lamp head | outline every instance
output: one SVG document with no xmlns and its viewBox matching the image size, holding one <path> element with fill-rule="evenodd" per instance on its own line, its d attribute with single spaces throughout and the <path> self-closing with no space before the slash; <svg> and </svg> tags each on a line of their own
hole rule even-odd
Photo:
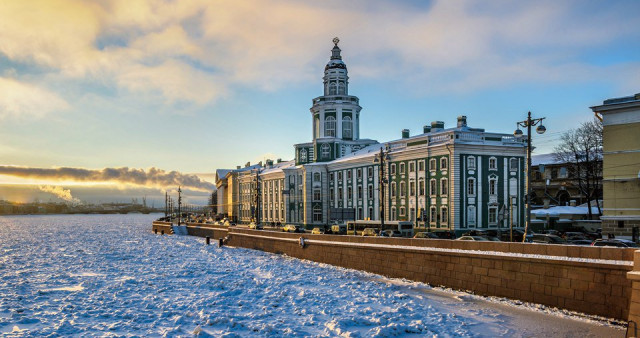
<svg viewBox="0 0 640 338">
<path fill-rule="evenodd" d="M 518 128 L 518 129 L 515 130 L 514 135 L 516 138 L 520 138 L 524 135 L 523 134 L 522 130 Z"/>
<path fill-rule="evenodd" d="M 539 134 L 544 134 L 542 133 L 546 132 L 546 127 L 542 126 L 544 125 L 540 125 L 536 128 L 536 132 Z"/>
</svg>

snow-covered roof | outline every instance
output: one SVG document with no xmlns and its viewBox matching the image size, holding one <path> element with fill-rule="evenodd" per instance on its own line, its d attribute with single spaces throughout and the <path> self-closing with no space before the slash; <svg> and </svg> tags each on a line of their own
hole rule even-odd
<svg viewBox="0 0 640 338">
<path fill-rule="evenodd" d="M 330 162 L 327 164 L 339 163 L 373 156 L 379 152 L 381 148 L 384 148 L 387 143 L 378 143 L 376 144 L 370 145 L 364 148 Z"/>
<path fill-rule="evenodd" d="M 584 215 L 588 214 L 588 207 L 558 206 L 553 207 L 546 209 L 541 209 L 531 210 L 532 214 L 544 216 L 545 215 L 554 216 L 558 216 L 561 214 L 579 214 Z M 598 210 L 597 207 L 592 207 L 592 214 L 598 214 Z"/>
<path fill-rule="evenodd" d="M 548 165 L 551 164 L 558 164 L 563 163 L 558 161 L 555 158 L 555 154 L 553 153 L 548 153 L 550 154 L 546 154 L 532 155 L 531 159 L 532 161 L 532 166 L 536 166 L 542 164 Z"/>
<path fill-rule="evenodd" d="M 266 174 L 279 171 L 282 171 L 282 169 L 295 166 L 295 161 L 293 160 L 289 160 L 291 161 L 286 161 L 274 164 L 272 168 L 264 169 L 266 170 L 261 171 L 261 174 Z"/>
</svg>

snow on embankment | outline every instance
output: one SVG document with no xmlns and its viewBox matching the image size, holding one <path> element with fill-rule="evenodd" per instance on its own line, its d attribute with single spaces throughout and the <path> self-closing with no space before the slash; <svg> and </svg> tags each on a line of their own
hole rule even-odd
<svg viewBox="0 0 640 338">
<path fill-rule="evenodd" d="M 156 236 L 147 231 L 152 216 L 132 215 L 86 216 L 36 216 L 0 218 L 0 332 L 9 336 L 118 336 L 127 335 L 150 336 L 190 336 L 197 329 L 201 336 L 379 336 L 402 335 L 474 336 L 587 335 L 611 336 L 621 334 L 619 328 L 528 310 L 505 307 L 461 294 L 434 290 L 423 284 L 389 279 L 374 275 L 251 250 L 206 246 L 201 238 L 186 236 Z"/>
</svg>

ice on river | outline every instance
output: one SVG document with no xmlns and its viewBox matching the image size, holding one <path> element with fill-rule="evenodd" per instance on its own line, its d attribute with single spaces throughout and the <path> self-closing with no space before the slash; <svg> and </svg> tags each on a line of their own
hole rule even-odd
<svg viewBox="0 0 640 338">
<path fill-rule="evenodd" d="M 290 258 L 285 256 L 238 248 L 206 246 L 202 237 L 152 235 L 150 223 L 154 215 L 67 215 L 47 216 L 0 217 L 0 336 L 194 336 L 301 336 L 490 336 L 624 336 L 622 328 L 605 322 L 568 315 L 559 311 L 493 300 L 397 279 Z"/>
</svg>

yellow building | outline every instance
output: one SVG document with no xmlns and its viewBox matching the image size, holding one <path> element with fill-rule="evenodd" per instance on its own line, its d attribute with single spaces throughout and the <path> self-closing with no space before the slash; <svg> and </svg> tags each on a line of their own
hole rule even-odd
<svg viewBox="0 0 640 338">
<path fill-rule="evenodd" d="M 602 105 L 591 107 L 593 111 L 603 122 L 603 194 L 604 202 L 602 230 L 604 235 L 613 233 L 616 237 L 631 238 L 633 227 L 640 227 L 640 93 L 632 96 L 605 100 Z"/>
</svg>

